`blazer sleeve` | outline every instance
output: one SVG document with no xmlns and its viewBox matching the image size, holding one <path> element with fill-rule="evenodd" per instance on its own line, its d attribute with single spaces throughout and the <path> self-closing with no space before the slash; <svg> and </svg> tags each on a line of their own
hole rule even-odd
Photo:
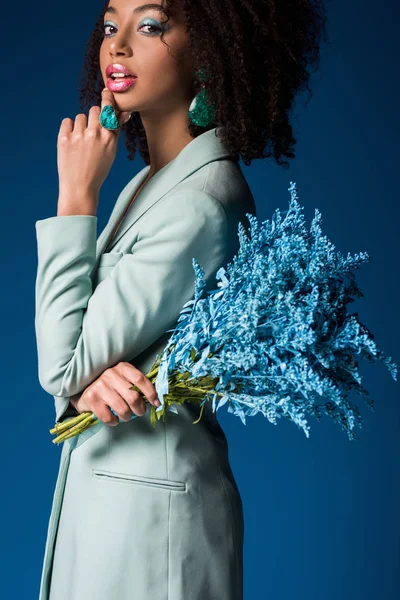
<svg viewBox="0 0 400 600">
<path fill-rule="evenodd" d="M 206 281 L 213 280 L 218 268 L 225 263 L 229 241 L 225 209 L 216 198 L 201 190 L 182 190 L 166 196 L 154 204 L 140 219 L 140 232 L 129 252 L 122 257 L 110 273 L 93 291 L 91 274 L 96 258 L 96 235 L 97 217 L 92 215 L 56 216 L 36 221 L 38 260 L 35 293 L 35 328 L 37 345 L 39 382 L 43 389 L 55 397 L 63 396 L 61 405 L 56 405 L 57 419 L 68 408 L 69 397 L 82 391 L 106 370 L 121 361 L 130 361 L 175 325 L 183 305 L 194 296 L 195 280 L 192 258 L 196 258 L 204 271 Z"/>
</svg>

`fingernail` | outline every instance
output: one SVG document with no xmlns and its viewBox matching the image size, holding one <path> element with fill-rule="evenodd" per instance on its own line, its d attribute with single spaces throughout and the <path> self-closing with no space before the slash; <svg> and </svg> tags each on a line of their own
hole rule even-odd
<svg viewBox="0 0 400 600">
<path fill-rule="evenodd" d="M 158 399 L 157 398 L 154 402 L 155 407 L 156 406 L 160 406 L 161 404 L 160 400 Z"/>
</svg>

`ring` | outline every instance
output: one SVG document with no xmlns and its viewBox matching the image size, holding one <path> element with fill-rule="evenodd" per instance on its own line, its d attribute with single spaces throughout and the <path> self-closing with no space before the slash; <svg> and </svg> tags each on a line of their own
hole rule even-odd
<svg viewBox="0 0 400 600">
<path fill-rule="evenodd" d="M 100 114 L 99 121 L 101 126 L 106 129 L 111 130 L 115 130 L 119 128 L 119 124 L 118 119 L 113 107 L 110 105 L 105 105 L 102 109 Z"/>
</svg>

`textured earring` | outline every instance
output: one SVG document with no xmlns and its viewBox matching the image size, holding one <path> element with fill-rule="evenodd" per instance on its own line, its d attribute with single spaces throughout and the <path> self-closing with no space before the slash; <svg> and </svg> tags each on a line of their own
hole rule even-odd
<svg viewBox="0 0 400 600">
<path fill-rule="evenodd" d="M 204 85 L 200 92 L 196 94 L 189 107 L 188 115 L 191 122 L 200 127 L 206 127 L 216 119 L 216 106 L 210 104 L 208 95 Z M 205 70 L 202 69 L 196 73 L 200 80 L 205 80 Z"/>
</svg>

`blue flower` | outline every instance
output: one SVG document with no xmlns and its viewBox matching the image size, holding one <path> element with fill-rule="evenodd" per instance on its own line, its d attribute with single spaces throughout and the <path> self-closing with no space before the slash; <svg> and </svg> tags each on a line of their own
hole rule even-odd
<svg viewBox="0 0 400 600">
<path fill-rule="evenodd" d="M 192 381 L 207 377 L 217 381 L 215 386 L 204 398 L 204 402 L 211 399 L 214 412 L 224 405 L 246 425 L 246 417 L 261 413 L 273 424 L 282 416 L 293 422 L 309 436 L 310 428 L 305 416 L 312 415 L 319 420 L 324 412 L 341 425 L 351 439 L 355 438 L 354 427 L 363 421 L 357 406 L 348 399 L 351 390 L 359 393 L 371 409 L 374 402 L 361 384 L 358 359 L 363 357 L 369 361 L 382 361 L 397 381 L 397 365 L 378 348 L 373 335 L 359 320 L 357 314 L 348 314 L 346 305 L 364 294 L 355 282 L 354 270 L 371 258 L 364 252 L 344 258 L 321 231 L 321 213 L 316 208 L 310 231 L 306 229 L 302 208 L 298 203 L 295 183 L 291 182 L 289 208 L 282 216 L 278 208 L 271 219 L 260 224 L 255 216 L 247 214 L 250 225 L 249 232 L 240 222 L 238 229 L 240 246 L 237 254 L 226 268 L 221 267 L 216 274 L 217 288 L 205 294 L 204 272 L 196 260 L 192 261 L 196 279 L 194 298 L 183 307 L 176 326 L 162 355 L 155 385 L 163 409 L 164 395 L 168 394 L 168 378 L 174 373 L 189 374 Z"/>
</svg>

